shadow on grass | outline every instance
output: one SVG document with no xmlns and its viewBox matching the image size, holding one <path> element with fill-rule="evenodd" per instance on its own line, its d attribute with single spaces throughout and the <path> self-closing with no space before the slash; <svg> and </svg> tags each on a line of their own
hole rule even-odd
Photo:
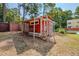
<svg viewBox="0 0 79 59">
<path fill-rule="evenodd" d="M 17 54 L 20 54 L 24 52 L 25 51 L 30 50 L 28 49 L 33 49 L 40 53 L 40 54 L 44 56 L 48 54 L 47 53 L 54 45 L 54 43 L 52 42 L 44 41 L 39 38 L 37 38 L 34 40 L 32 36 L 24 35 L 21 34 L 23 33 L 17 33 L 19 34 L 15 34 L 13 38 L 14 43 L 16 50 Z"/>
</svg>

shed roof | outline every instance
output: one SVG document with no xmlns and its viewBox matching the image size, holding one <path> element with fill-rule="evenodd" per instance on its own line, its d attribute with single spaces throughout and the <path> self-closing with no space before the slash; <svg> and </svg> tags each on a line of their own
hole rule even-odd
<svg viewBox="0 0 79 59">
<path fill-rule="evenodd" d="M 48 17 L 51 21 L 53 19 L 49 16 L 41 16 L 36 18 L 35 19 L 35 20 L 39 20 L 41 17 L 44 18 Z M 34 18 L 30 18 L 32 19 L 28 19 L 23 22 L 28 22 L 32 20 L 34 20 Z"/>
</svg>

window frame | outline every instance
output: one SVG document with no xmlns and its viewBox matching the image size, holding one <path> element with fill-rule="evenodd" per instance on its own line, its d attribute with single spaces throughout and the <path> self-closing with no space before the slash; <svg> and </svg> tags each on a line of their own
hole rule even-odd
<svg viewBox="0 0 79 59">
<path fill-rule="evenodd" d="M 68 22 L 68 24 L 71 24 L 71 22 Z"/>
<path fill-rule="evenodd" d="M 31 22 L 30 20 L 30 25 L 34 25 L 34 20 L 32 20 Z M 39 20 L 35 20 L 35 25 L 39 24 Z M 37 22 L 37 23 L 36 24 L 36 22 Z"/>
<path fill-rule="evenodd" d="M 68 28 L 72 28 L 72 26 L 68 26 Z"/>
</svg>

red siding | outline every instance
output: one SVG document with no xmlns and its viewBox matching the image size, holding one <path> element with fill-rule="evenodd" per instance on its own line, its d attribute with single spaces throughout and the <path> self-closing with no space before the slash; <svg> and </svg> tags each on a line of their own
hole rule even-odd
<svg viewBox="0 0 79 59">
<path fill-rule="evenodd" d="M 39 24 L 36 24 L 35 27 L 35 32 L 40 33 L 40 29 L 41 31 L 40 26 L 40 22 L 41 18 L 40 17 L 35 19 L 35 20 L 39 20 Z M 34 28 L 34 25 L 30 25 L 30 23 L 33 19 L 34 21 L 34 18 L 31 19 L 23 22 L 25 23 L 29 23 L 29 32 L 33 32 Z M 47 21 L 45 21 L 43 20 L 44 18 L 45 20 L 46 16 L 42 16 L 42 27 L 42 32 L 44 32 L 44 21 L 46 23 L 46 25 L 46 26 L 50 24 L 47 24 L 48 21 L 51 20 L 51 19 L 48 15 L 49 20 Z"/>
<path fill-rule="evenodd" d="M 35 25 L 35 31 L 36 32 L 38 32 L 39 34 L 40 30 L 40 21 L 39 19 L 39 24 Z M 34 26 L 34 25 L 32 25 L 30 26 L 29 24 L 29 32 L 33 32 Z"/>
<path fill-rule="evenodd" d="M 79 31 L 79 28 L 64 28 L 67 30 L 73 30 L 76 31 L 74 30 Z"/>
</svg>

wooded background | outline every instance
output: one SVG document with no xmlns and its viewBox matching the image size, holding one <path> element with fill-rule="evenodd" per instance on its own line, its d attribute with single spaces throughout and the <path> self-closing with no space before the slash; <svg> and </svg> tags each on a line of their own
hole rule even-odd
<svg viewBox="0 0 79 59">
<path fill-rule="evenodd" d="M 4 4 L 5 3 L 0 3 L 0 22 L 6 22 L 11 23 L 9 22 L 22 23 L 20 22 L 25 20 L 26 19 L 31 18 L 35 17 L 34 18 L 39 16 L 46 15 L 50 16 L 52 19 L 53 20 L 55 21 L 55 29 L 60 28 L 66 28 L 66 26 L 67 24 L 66 25 L 67 20 L 77 18 L 78 20 L 79 16 L 79 6 L 77 6 L 74 13 L 70 10 L 63 10 L 62 8 L 58 7 L 57 8 L 55 3 L 17 3 L 17 7 L 13 8 L 9 8 L 9 4 L 8 3 Z"/>
</svg>

